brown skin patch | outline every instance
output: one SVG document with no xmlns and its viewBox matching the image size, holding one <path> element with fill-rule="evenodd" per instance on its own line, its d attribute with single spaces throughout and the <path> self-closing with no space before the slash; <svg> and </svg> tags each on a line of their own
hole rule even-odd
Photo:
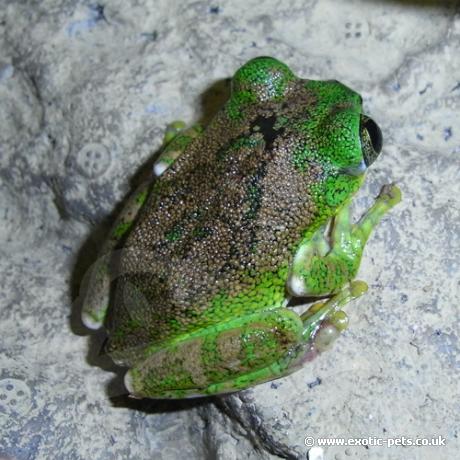
<svg viewBox="0 0 460 460">
<path fill-rule="evenodd" d="M 184 365 L 184 369 L 189 372 L 195 385 L 198 387 L 204 387 L 210 383 L 205 375 L 202 357 L 201 355 L 202 351 L 203 339 L 197 338 L 187 342 L 181 349 L 181 353 Z"/>
<path fill-rule="evenodd" d="M 229 119 L 224 109 L 219 113 L 202 135 L 194 140 L 171 167 L 158 180 L 157 191 L 149 196 L 136 225 L 127 237 L 126 246 L 130 248 L 122 258 L 120 268 L 122 274 L 118 280 L 118 290 L 128 283 L 136 288 L 142 300 L 142 317 L 149 336 L 139 337 L 138 345 L 159 343 L 178 334 L 223 321 L 220 317 L 209 319 L 203 324 L 202 315 L 209 307 L 210 300 L 219 293 L 236 294 L 257 284 L 261 273 L 274 270 L 291 261 L 293 249 L 315 215 L 315 208 L 307 191 L 308 185 L 315 181 L 321 172 L 320 168 L 313 166 L 301 174 L 293 165 L 292 156 L 299 143 L 299 133 L 277 125 L 275 120 L 285 117 L 290 119 L 288 126 L 307 117 L 307 109 L 313 102 L 311 93 L 305 91 L 303 79 L 292 83 L 289 94 L 280 102 L 269 101 L 248 106 L 243 117 L 245 123 Z M 137 308 L 132 301 L 128 309 L 121 298 L 114 306 L 108 322 L 109 331 L 119 330 Z M 110 349 L 114 352 L 134 346 L 121 336 L 110 336 Z M 236 313 L 224 312 L 230 317 Z M 254 141 L 248 147 L 247 140 Z"/>
<path fill-rule="evenodd" d="M 220 358 L 221 362 L 230 363 L 237 362 L 238 366 L 241 359 L 242 346 L 241 339 L 241 330 L 240 328 L 223 332 L 216 338 L 216 348 Z"/>
<path fill-rule="evenodd" d="M 209 384 L 208 380 L 204 373 L 201 356 L 201 352 L 203 341 L 201 338 L 197 338 L 178 345 L 173 352 L 171 349 L 162 349 L 150 355 L 142 364 L 138 369 L 141 377 L 140 381 L 148 380 L 149 375 L 154 377 L 159 383 L 170 376 L 172 371 L 176 371 L 179 376 L 183 373 L 191 377 L 190 387 L 204 387 Z"/>
</svg>

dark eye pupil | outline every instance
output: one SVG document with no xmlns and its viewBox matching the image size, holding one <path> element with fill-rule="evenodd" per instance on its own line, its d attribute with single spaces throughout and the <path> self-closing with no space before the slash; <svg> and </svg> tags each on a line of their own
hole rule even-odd
<svg viewBox="0 0 460 460">
<path fill-rule="evenodd" d="M 365 119 L 362 127 L 365 128 L 369 134 L 372 144 L 373 148 L 376 153 L 380 153 L 382 149 L 382 134 L 380 129 L 376 123 L 372 119 L 369 118 Z"/>
<path fill-rule="evenodd" d="M 364 162 L 368 166 L 373 163 L 381 151 L 382 147 L 382 134 L 380 129 L 376 123 L 370 118 L 364 115 L 361 115 L 360 134 L 361 144 Z"/>
</svg>

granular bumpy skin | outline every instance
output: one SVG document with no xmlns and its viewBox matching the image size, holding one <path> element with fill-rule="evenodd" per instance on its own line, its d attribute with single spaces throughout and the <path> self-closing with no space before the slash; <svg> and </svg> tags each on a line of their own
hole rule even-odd
<svg viewBox="0 0 460 460">
<path fill-rule="evenodd" d="M 244 316 L 258 310 L 275 309 L 283 305 L 288 270 L 297 246 L 330 217 L 360 186 L 362 177 L 343 173 L 345 168 L 356 167 L 363 161 L 359 133 L 361 97 L 338 82 L 316 82 L 296 78 L 286 66 L 271 58 L 259 58 L 249 62 L 235 74 L 231 98 L 200 136 L 189 143 L 176 161 L 154 182 L 136 223 L 128 234 L 121 262 L 114 303 L 106 323 L 110 335 L 106 350 L 119 362 L 130 365 L 134 362 L 134 352 L 235 317 Z"/>
</svg>

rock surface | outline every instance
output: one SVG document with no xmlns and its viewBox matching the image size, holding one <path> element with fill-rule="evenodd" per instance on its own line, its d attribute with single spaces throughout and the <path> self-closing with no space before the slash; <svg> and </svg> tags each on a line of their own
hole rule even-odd
<svg viewBox="0 0 460 460">
<path fill-rule="evenodd" d="M 304 437 L 445 437 L 445 447 L 329 447 L 326 460 L 458 458 L 460 421 L 459 265 L 460 205 L 460 8 L 458 2 L 350 0 L 267 2 L 240 1 L 219 3 L 115 0 L 103 4 L 72 0 L 16 1 L 0 0 L 0 286 L 0 459 L 97 458 L 176 459 L 185 456 L 192 459 L 307 458 Z M 245 60 L 260 55 L 272 55 L 286 62 L 298 75 L 316 79 L 338 79 L 363 94 L 365 109 L 379 122 L 385 137 L 384 150 L 356 200 L 356 215 L 367 206 L 384 181 L 398 182 L 405 199 L 380 225 L 367 247 L 359 277 L 370 284 L 369 294 L 349 307 L 352 325 L 333 349 L 292 376 L 227 397 L 176 403 L 128 400 L 111 361 L 98 354 L 103 335 L 87 336 L 78 319 L 78 294 L 83 275 L 92 262 L 115 209 L 143 172 L 160 144 L 166 123 L 178 118 L 191 122 L 208 117 L 224 98 L 225 81 Z"/>
</svg>

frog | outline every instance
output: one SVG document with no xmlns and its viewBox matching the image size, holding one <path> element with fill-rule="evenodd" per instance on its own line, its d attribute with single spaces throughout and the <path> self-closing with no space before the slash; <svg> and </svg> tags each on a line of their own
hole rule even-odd
<svg viewBox="0 0 460 460">
<path fill-rule="evenodd" d="M 169 124 L 150 178 L 130 196 L 112 228 L 93 269 L 82 309 L 82 321 L 90 330 L 104 326 L 107 336 L 104 350 L 117 365 L 127 368 L 123 383 L 132 398 L 179 399 L 232 393 L 289 375 L 327 349 L 347 329 L 349 321 L 343 307 L 366 292 L 367 283 L 355 279 L 368 237 L 384 215 L 401 200 L 401 190 L 393 183 L 383 185 L 377 198 L 356 223 L 351 221 L 351 201 L 363 184 L 366 172 L 382 151 L 382 132 L 374 120 L 363 113 L 363 99 L 358 93 L 336 80 L 300 79 L 287 65 L 273 57 L 261 56 L 248 61 L 233 74 L 229 99 L 206 126 L 198 124 L 188 127 L 181 120 Z"/>
</svg>

